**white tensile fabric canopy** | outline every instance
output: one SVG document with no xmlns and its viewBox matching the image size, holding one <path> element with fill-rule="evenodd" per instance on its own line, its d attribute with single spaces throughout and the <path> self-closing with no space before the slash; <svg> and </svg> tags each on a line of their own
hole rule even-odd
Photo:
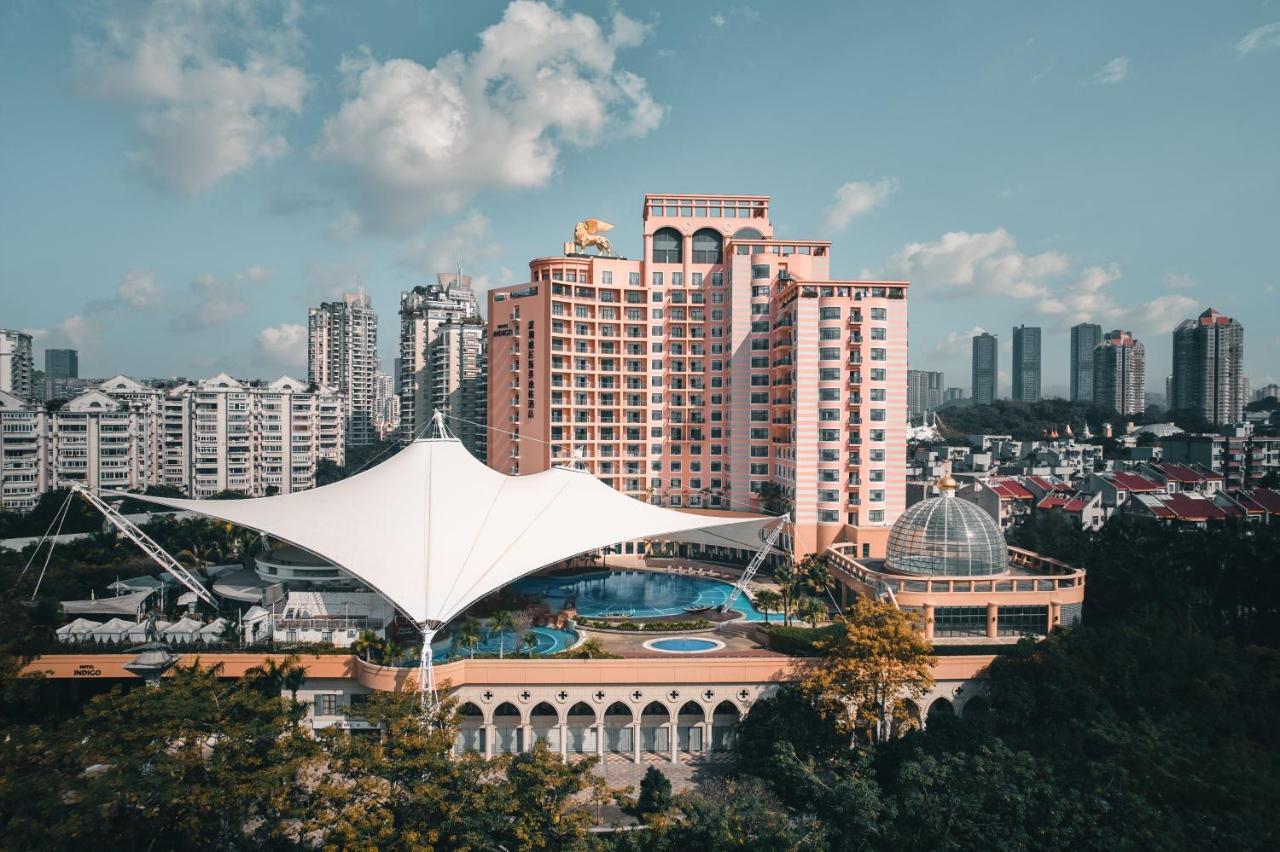
<svg viewBox="0 0 1280 852">
<path fill-rule="evenodd" d="M 190 500 L 128 494 L 133 498 L 206 515 L 266 533 L 336 564 L 385 596 L 418 624 L 443 625 L 475 601 L 525 575 L 569 557 L 630 540 L 674 537 L 681 532 L 699 530 L 698 541 L 716 540 L 728 548 L 759 549 L 767 533 L 764 527 L 781 519 L 744 513 L 695 514 L 648 505 L 616 491 L 585 472 L 560 467 L 527 476 L 509 476 L 490 469 L 472 456 L 455 438 L 418 439 L 383 463 L 333 484 L 293 494 L 238 500 Z"/>
</svg>

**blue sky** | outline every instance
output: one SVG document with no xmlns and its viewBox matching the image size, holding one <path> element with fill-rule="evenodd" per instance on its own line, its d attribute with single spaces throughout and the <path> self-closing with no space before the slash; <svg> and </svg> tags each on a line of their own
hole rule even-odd
<svg viewBox="0 0 1280 852">
<path fill-rule="evenodd" d="M 84 375 L 303 374 L 306 306 L 363 283 L 381 316 L 381 349 L 388 364 L 396 345 L 398 292 L 458 263 L 487 286 L 524 280 L 529 258 L 556 252 L 579 217 L 611 220 L 620 253 L 637 254 L 644 192 L 769 193 L 779 234 L 833 239 L 833 274 L 910 277 L 912 366 L 946 371 L 948 385 L 968 386 L 970 333 L 981 327 L 1007 340 L 1019 321 L 1045 327 L 1045 387 L 1065 391 L 1068 326 L 1085 319 L 1134 330 L 1148 347 L 1148 388 L 1162 391 L 1172 325 L 1210 305 L 1245 322 L 1248 372 L 1255 387 L 1280 378 L 1280 209 L 1280 3 L 712 3 L 264 2 L 58 3 L 11 0 L 0 14 L 0 326 L 36 330 L 38 346 L 75 345 Z"/>
</svg>

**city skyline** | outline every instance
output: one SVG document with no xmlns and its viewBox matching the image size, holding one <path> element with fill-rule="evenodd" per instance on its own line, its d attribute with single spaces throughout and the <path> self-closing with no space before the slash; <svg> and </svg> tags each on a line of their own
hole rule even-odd
<svg viewBox="0 0 1280 852">
<path fill-rule="evenodd" d="M 378 306 L 460 264 L 478 291 L 527 280 L 526 259 L 546 253 L 580 217 L 627 221 L 656 176 L 701 191 L 766 193 L 792 213 L 779 229 L 844 241 L 832 272 L 845 278 L 881 273 L 913 281 L 912 368 L 963 375 L 974 326 L 997 332 L 1023 322 L 1044 327 L 1043 395 L 1068 395 L 1067 329 L 1082 320 L 1130 330 L 1147 343 L 1151 376 L 1167 374 L 1172 325 L 1210 305 L 1231 316 L 1259 315 L 1275 297 L 1275 274 L 1265 253 L 1277 178 L 1266 148 L 1280 119 L 1261 109 L 1280 58 L 1272 39 L 1250 37 L 1276 17 L 1259 6 L 1221 10 L 1160 6 L 1151 40 L 1151 15 L 1137 6 L 1118 11 L 1104 40 L 1088 30 L 1088 15 L 1055 17 L 992 3 L 1003 14 L 904 20 L 899 12 L 830 6 L 822 32 L 795 33 L 780 11 L 621 5 L 615 14 L 591 6 L 489 3 L 458 11 L 302 7 L 297 19 L 270 5 L 253 22 L 220 20 L 173 5 L 138 19 L 108 9 L 98 23 L 48 3 L 10 6 L 2 29 L 25 33 L 0 55 L 5 84 L 21 90 L 0 143 L 9 195 L 0 223 L 4 326 L 36 332 L 34 348 L 79 348 L 82 375 L 268 375 L 305 370 L 305 308 L 363 284 Z M 569 58 L 594 101 L 583 115 L 504 113 L 468 89 L 455 117 L 528 132 L 542 147 L 513 154 L 470 142 L 439 152 L 438 166 L 408 172 L 414 151 L 386 149 L 384 133 L 408 130 L 412 139 L 436 139 L 431 85 L 451 83 L 440 60 L 456 50 L 464 83 L 488 72 L 520 15 L 543 23 L 544 54 Z M 798 117 L 825 110 L 832 131 L 810 141 L 810 154 L 787 161 L 787 180 L 745 173 L 720 153 L 735 137 L 706 122 L 696 91 L 734 86 L 739 70 L 693 60 L 704 51 L 731 51 L 761 73 L 758 94 Z M 1258 330 L 1251 336 L 1245 369 L 1255 387 L 1277 380 L 1280 343 Z M 417 125 L 378 125 L 381 95 L 404 84 Z M 215 68 L 231 68 L 247 99 L 215 115 Z M 533 93 L 540 65 L 532 60 L 504 68 L 524 95 Z M 182 64 L 154 68 L 140 64 L 143 46 L 178 49 Z M 980 66 L 937 49 L 958 36 L 987 58 Z M 202 134 L 201 118 L 244 127 L 242 137 Z M 816 66 L 803 69 L 767 57 L 799 48 Z M 973 169 L 974 152 L 995 147 L 1000 168 Z M 807 86 L 813 74 L 852 81 L 836 90 Z M 384 328 L 379 355 L 390 370 L 395 337 Z M 847 143 L 866 122 L 892 130 Z M 639 243 L 622 233 L 618 253 L 638 258 Z M 1206 216 L 1177 215 L 1192 192 Z M 50 240 L 76 233 L 76 251 L 59 250 Z M 198 158 L 185 154 L 185 138 L 205 139 Z M 1022 112 L 1010 145 L 1007 109 Z M 879 69 L 890 54 L 901 72 L 886 77 Z M 1093 152 L 1098 127 L 1105 128 L 1105 155 Z M 441 209 L 420 209 L 414 198 L 440 199 Z M 89 152 L 73 145 L 87 135 L 99 141 Z M 244 63 L 246 51 L 266 57 L 261 67 Z M 1226 140 L 1213 127 L 1239 128 Z M 900 110 L 908 97 L 924 109 Z"/>
</svg>

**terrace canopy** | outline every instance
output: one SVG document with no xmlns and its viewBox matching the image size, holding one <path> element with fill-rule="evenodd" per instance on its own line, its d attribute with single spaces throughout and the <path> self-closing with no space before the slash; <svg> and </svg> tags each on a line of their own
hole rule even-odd
<svg viewBox="0 0 1280 852">
<path fill-rule="evenodd" d="M 674 539 L 697 530 L 696 540 L 745 549 L 759 549 L 768 532 L 763 528 L 782 519 L 742 513 L 694 514 L 650 505 L 625 496 L 583 471 L 558 467 L 528 476 L 508 476 L 486 467 L 453 438 L 425 438 L 416 440 L 382 464 L 330 485 L 292 494 L 240 500 L 189 500 L 129 494 L 134 498 L 219 519 L 266 533 L 336 564 L 388 598 L 409 617 L 424 627 L 439 628 L 474 602 L 522 576 L 570 557 L 629 540 L 656 538 Z"/>
</svg>

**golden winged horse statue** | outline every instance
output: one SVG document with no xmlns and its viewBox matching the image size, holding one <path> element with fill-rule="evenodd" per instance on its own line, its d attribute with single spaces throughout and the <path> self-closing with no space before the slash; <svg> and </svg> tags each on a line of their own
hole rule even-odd
<svg viewBox="0 0 1280 852">
<path fill-rule="evenodd" d="M 596 219 L 587 219 L 576 223 L 574 230 L 574 237 L 572 243 L 566 243 L 566 254 L 580 254 L 590 247 L 595 247 L 602 256 L 615 256 L 610 241 L 602 234 L 614 228 L 612 224 Z"/>
</svg>

